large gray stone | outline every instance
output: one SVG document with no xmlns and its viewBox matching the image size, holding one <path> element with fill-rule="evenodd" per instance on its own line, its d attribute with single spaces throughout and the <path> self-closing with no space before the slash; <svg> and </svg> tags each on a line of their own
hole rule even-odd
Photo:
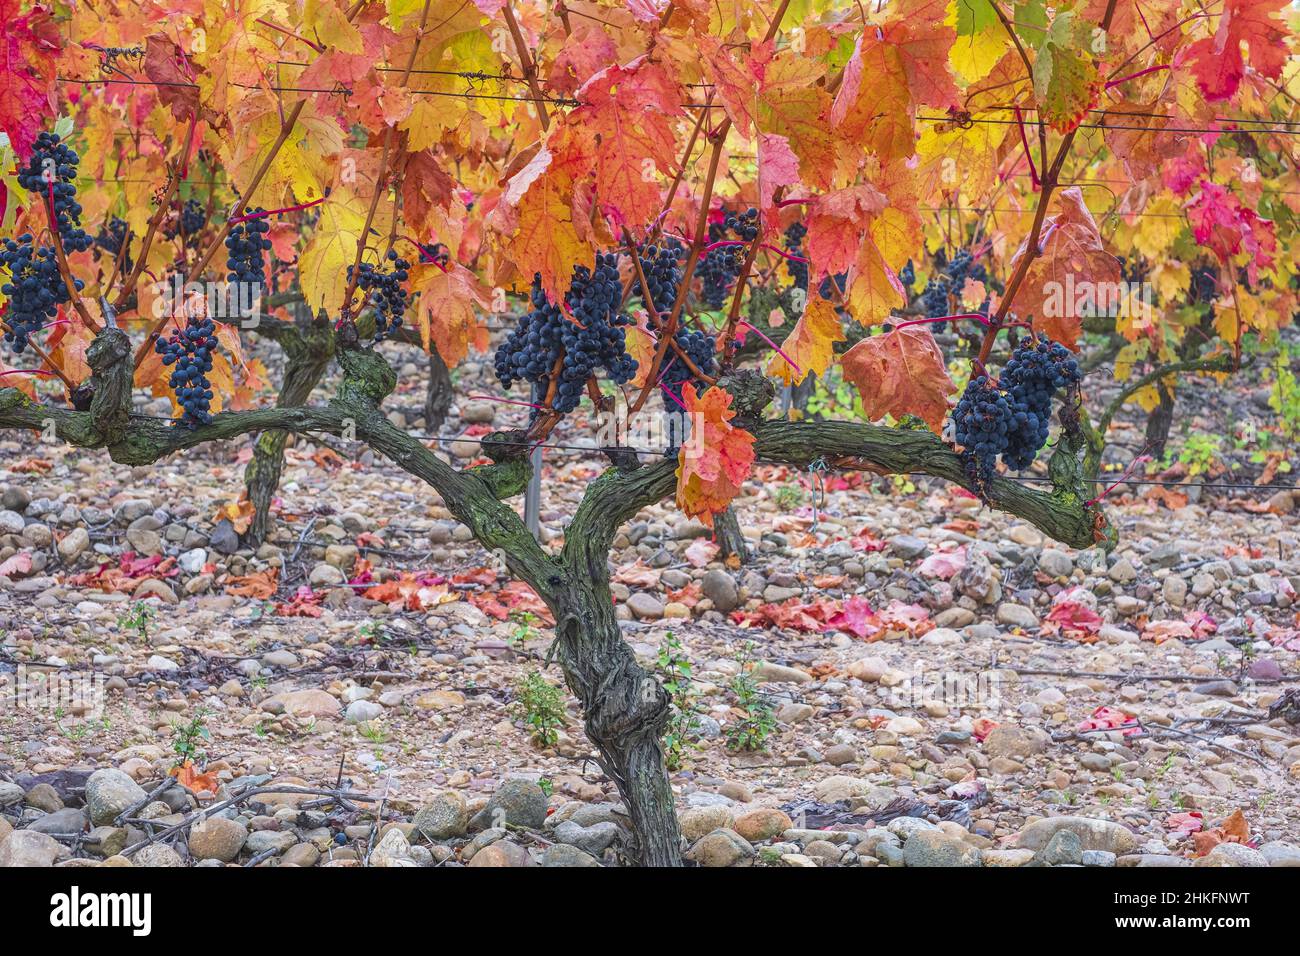
<svg viewBox="0 0 1300 956">
<path fill-rule="evenodd" d="M 908 867 L 977 867 L 982 865 L 980 850 L 940 830 L 923 830 L 912 833 L 908 838 L 903 849 L 904 864 Z"/>
<path fill-rule="evenodd" d="M 146 792 L 126 773 L 116 768 L 107 768 L 96 771 L 87 779 L 85 790 L 86 805 L 93 826 L 111 825 L 118 815 L 147 796 Z"/>
<path fill-rule="evenodd" d="M 512 825 L 539 830 L 545 824 L 548 802 L 547 795 L 538 784 L 530 780 L 516 777 L 506 779 L 492 796 L 482 811 L 475 816 L 473 823 L 476 828 Z"/>
<path fill-rule="evenodd" d="M 561 843 L 575 846 L 597 857 L 621 835 L 621 828 L 616 824 L 609 822 L 598 823 L 584 827 L 570 820 L 560 823 L 555 829 L 555 837 Z"/>
<path fill-rule="evenodd" d="M 61 850 L 61 845 L 49 835 L 28 829 L 12 832 L 6 840 L 0 841 L 0 868 L 13 867 L 48 867 L 53 865 Z"/>
<path fill-rule="evenodd" d="M 465 800 L 459 793 L 449 791 L 437 795 L 417 812 L 413 821 L 416 831 L 429 840 L 443 840 L 466 835 L 468 824 L 468 811 Z"/>
<path fill-rule="evenodd" d="M 1034 822 L 1021 829 L 1017 846 L 1037 851 L 1045 847 L 1056 833 L 1062 830 L 1070 830 L 1078 836 L 1081 850 L 1104 850 L 1120 856 L 1135 853 L 1139 844 L 1138 838 L 1123 825 L 1115 822 L 1078 816 L 1049 817 Z"/>
</svg>

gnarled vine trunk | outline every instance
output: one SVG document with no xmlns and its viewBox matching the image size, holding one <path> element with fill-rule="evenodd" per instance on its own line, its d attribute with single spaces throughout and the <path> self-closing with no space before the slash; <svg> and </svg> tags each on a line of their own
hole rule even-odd
<svg viewBox="0 0 1300 956">
<path fill-rule="evenodd" d="M 659 682 L 639 665 L 622 635 L 606 580 L 589 580 L 581 569 L 571 569 L 552 600 L 557 619 L 554 655 L 563 669 L 567 685 L 583 706 L 586 734 L 598 751 L 600 764 L 625 801 L 639 845 L 637 855 L 643 866 L 678 866 L 681 862 L 681 837 L 660 741 L 669 715 L 669 698 Z"/>
<path fill-rule="evenodd" d="M 317 320 L 303 329 L 290 325 L 281 325 L 273 328 L 273 334 L 285 353 L 286 365 L 276 407 L 285 408 L 303 406 L 325 373 L 333 356 L 333 340 L 328 323 Z M 254 445 L 253 456 L 245 468 L 244 480 L 249 499 L 254 508 L 251 524 L 243 537 L 246 543 L 256 547 L 265 541 L 272 527 L 270 509 L 281 480 L 285 449 L 288 433 L 281 430 L 269 430 L 262 433 Z"/>
</svg>

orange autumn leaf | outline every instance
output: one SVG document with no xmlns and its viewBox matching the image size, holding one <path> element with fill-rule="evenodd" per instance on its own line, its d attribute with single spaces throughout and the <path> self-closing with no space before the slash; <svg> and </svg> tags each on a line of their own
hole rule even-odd
<svg viewBox="0 0 1300 956">
<path fill-rule="evenodd" d="M 917 414 L 938 434 L 948 411 L 947 396 L 956 391 L 947 371 L 942 355 L 929 330 L 921 326 L 904 326 L 887 333 L 866 337 L 840 358 L 845 375 L 860 391 L 867 417 L 874 420 L 889 414 L 899 417 L 905 414 Z"/>
<path fill-rule="evenodd" d="M 471 348 L 480 352 L 486 350 L 488 331 L 476 315 L 475 308 L 487 309 L 489 305 L 488 292 L 471 271 L 453 260 L 446 268 L 434 263 L 418 263 L 411 268 L 411 289 L 421 293 L 417 301 L 417 321 L 425 351 L 435 350 L 448 366 L 453 367 L 465 359 Z"/>
<path fill-rule="evenodd" d="M 250 598 L 257 600 L 266 600 L 273 596 L 277 589 L 278 569 L 272 568 L 241 576 L 233 576 L 227 579 L 224 586 L 226 593 L 232 596 Z"/>
<path fill-rule="evenodd" d="M 215 793 L 220 789 L 220 780 L 215 772 L 198 773 L 192 762 L 187 760 L 182 765 L 172 768 L 169 772 L 183 786 L 192 792 L 196 793 L 204 791 Z"/>
<path fill-rule="evenodd" d="M 1119 260 L 1106 249 L 1097 224 L 1086 205 L 1080 187 L 1070 187 L 1059 194 L 1061 213 L 1046 220 L 1040 242 L 1040 253 L 1031 263 L 1013 301 L 1012 310 L 1022 319 L 1030 319 L 1035 330 L 1075 350 L 1084 318 L 1090 310 L 1105 310 L 1113 305 L 1108 300 L 1111 290 L 1118 294 L 1122 277 Z M 1027 245 L 1022 243 L 1009 264 L 1013 273 L 1026 253 Z"/>
<path fill-rule="evenodd" d="M 692 421 L 693 438 L 679 450 L 677 503 L 686 514 L 699 517 L 704 524 L 712 528 L 713 515 L 722 511 L 736 495 L 749 473 L 755 458 L 753 435 L 728 423 L 736 414 L 731 408 L 732 396 L 721 388 L 711 388 L 701 396 L 697 395 L 694 385 L 688 382 L 682 388 L 682 402 Z"/>
<path fill-rule="evenodd" d="M 1191 834 L 1194 845 L 1193 855 L 1199 857 L 1205 856 L 1221 843 L 1237 843 L 1249 846 L 1251 839 L 1249 825 L 1240 809 L 1236 809 L 1222 824 L 1211 829 Z"/>
<path fill-rule="evenodd" d="M 247 497 L 247 493 L 243 492 L 238 501 L 220 506 L 213 517 L 213 524 L 219 523 L 222 519 L 229 520 L 237 533 L 243 535 L 250 527 L 255 511 L 255 506 Z"/>
</svg>

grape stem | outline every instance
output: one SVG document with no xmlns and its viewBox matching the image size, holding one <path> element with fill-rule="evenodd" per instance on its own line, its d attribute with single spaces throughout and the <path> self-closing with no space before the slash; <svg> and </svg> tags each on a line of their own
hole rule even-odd
<svg viewBox="0 0 1300 956">
<path fill-rule="evenodd" d="M 979 359 L 981 363 L 987 360 L 1017 293 L 1025 280 L 1032 262 L 1040 255 L 1040 237 L 1051 197 L 1059 181 L 1060 172 L 1067 158 L 1078 127 L 1064 134 L 1050 166 L 1044 166 L 1039 197 L 1030 233 L 1025 245 L 1025 252 L 1007 286 L 996 313 L 991 320 L 981 344 Z M 1032 67 L 1010 22 L 995 2 L 991 4 L 1013 41 L 1031 75 Z M 1108 31 L 1113 19 L 1118 0 L 1108 0 L 1100 26 L 1103 31 Z M 1046 159 L 1046 133 L 1041 118 L 1038 122 L 1044 163 Z"/>
<path fill-rule="evenodd" d="M 323 203 L 327 197 L 323 196 L 316 200 L 287 207 L 241 215 L 228 220 L 232 225 L 268 217 L 274 215 L 279 215 L 307 209 Z"/>
<path fill-rule="evenodd" d="M 696 225 L 696 234 L 691 246 L 664 335 L 657 348 L 655 358 L 645 386 L 632 407 L 632 411 L 639 411 L 647 399 L 653 386 L 650 384 L 657 374 L 667 350 L 669 342 L 673 337 L 685 303 L 695 268 L 706 240 L 708 220 L 713 192 L 722 150 L 731 121 L 728 116 L 708 136 L 712 144 L 708 170 L 701 195 L 700 210 Z M 787 11 L 790 0 L 781 0 L 770 21 L 762 42 L 769 42 L 774 38 Z M 742 286 L 756 250 L 751 248 L 749 258 L 739 280 Z M 738 313 L 738 303 L 733 301 L 733 313 Z M 734 332 L 734 319 L 729 321 L 729 328 Z"/>
<path fill-rule="evenodd" d="M 796 373 L 801 376 L 804 374 L 800 368 L 780 347 L 761 331 L 744 320 L 737 320 L 737 324 L 745 327 L 756 334 L 770 346 L 794 369 Z"/>
<path fill-rule="evenodd" d="M 342 320 L 351 317 L 352 301 L 360 276 L 360 268 L 380 198 L 387 191 L 388 185 L 387 181 L 396 127 L 389 125 L 385 133 L 380 165 L 365 222 L 357 241 L 357 250 L 342 300 L 340 313 Z M 419 27 L 400 82 L 403 87 L 407 85 L 416 61 L 428 18 L 430 0 L 424 0 Z M 396 213 L 395 207 L 393 211 L 395 229 Z"/>
<path fill-rule="evenodd" d="M 30 336 L 27 340 L 27 344 L 44 363 L 50 371 L 32 370 L 27 374 L 34 374 L 53 375 L 58 377 L 71 392 L 76 386 L 52 359 Z M 7 323 L 0 322 L 0 329 L 16 337 L 16 335 Z M 20 370 L 11 370 L 16 373 Z"/>
<path fill-rule="evenodd" d="M 502 9 L 520 61 L 521 68 L 535 102 L 541 127 L 544 133 L 549 130 L 549 117 L 545 104 L 545 98 L 537 79 L 535 65 L 529 53 L 528 48 L 509 0 L 503 4 Z M 425 8 L 427 13 L 428 4 L 426 1 Z"/>
<path fill-rule="evenodd" d="M 48 196 L 42 198 L 42 205 L 45 210 L 52 242 L 55 250 L 57 267 L 71 302 L 87 327 L 96 333 L 100 331 L 81 298 L 70 271 L 58 226 L 53 197 L 53 180 L 48 183 L 49 189 Z"/>
</svg>

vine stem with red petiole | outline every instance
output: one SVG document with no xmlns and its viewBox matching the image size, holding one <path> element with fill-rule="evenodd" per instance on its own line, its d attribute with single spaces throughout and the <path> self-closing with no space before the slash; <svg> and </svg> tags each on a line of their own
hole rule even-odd
<svg viewBox="0 0 1300 956">
<path fill-rule="evenodd" d="M 1128 479 L 1139 464 L 1150 460 L 1150 456 L 1144 453 L 1150 445 L 1144 447 L 1143 452 L 1132 461 L 1119 478 L 1095 497 L 1085 502 L 1085 507 L 1089 507 L 1099 503 L 1113 490 Z"/>
</svg>

